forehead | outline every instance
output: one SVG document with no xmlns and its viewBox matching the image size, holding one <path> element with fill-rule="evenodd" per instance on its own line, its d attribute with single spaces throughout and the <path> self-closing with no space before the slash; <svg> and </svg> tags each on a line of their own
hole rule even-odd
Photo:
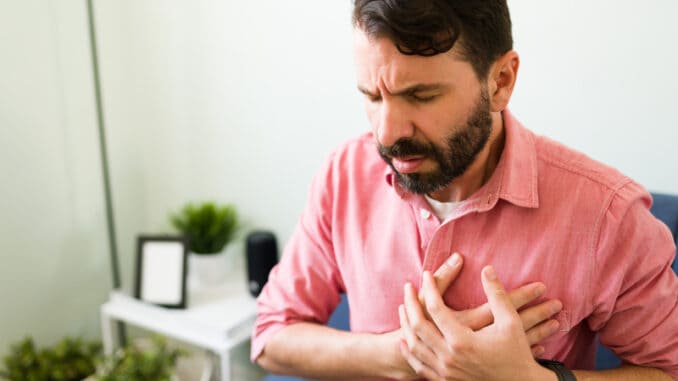
<svg viewBox="0 0 678 381">
<path fill-rule="evenodd" d="M 476 77 L 470 64 L 463 59 L 454 48 L 449 52 L 429 57 L 414 55 L 405 55 L 399 52 L 394 43 L 386 38 L 370 38 L 359 28 L 354 28 L 353 37 L 354 58 L 359 86 L 371 89 L 384 85 L 386 89 L 393 90 L 417 84 L 438 83 L 444 83 L 461 86 L 469 84 Z"/>
</svg>

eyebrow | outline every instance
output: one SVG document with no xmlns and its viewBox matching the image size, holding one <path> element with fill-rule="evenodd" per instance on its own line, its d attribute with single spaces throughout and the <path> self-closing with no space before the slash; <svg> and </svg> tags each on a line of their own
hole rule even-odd
<svg viewBox="0 0 678 381">
<path fill-rule="evenodd" d="M 418 92 L 422 92 L 436 90 L 444 90 L 450 87 L 450 85 L 441 83 L 436 83 L 432 84 L 417 84 L 406 88 L 396 92 L 391 95 L 397 96 L 411 94 Z M 358 90 L 362 93 L 369 96 L 375 96 L 378 95 L 371 92 L 371 91 L 359 85 L 358 86 Z"/>
</svg>

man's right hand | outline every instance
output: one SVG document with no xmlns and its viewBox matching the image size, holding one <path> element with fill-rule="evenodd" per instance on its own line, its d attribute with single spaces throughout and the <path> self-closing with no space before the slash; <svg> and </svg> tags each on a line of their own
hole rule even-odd
<svg viewBox="0 0 678 381">
<path fill-rule="evenodd" d="M 561 310 L 562 304 L 557 300 L 550 300 L 525 309 L 519 312 L 532 352 L 533 356 L 537 357 L 544 353 L 544 348 L 538 343 L 557 332 L 559 326 L 557 320 L 552 319 L 553 315 Z M 411 380 L 420 378 L 409 365 L 400 352 L 400 343 L 404 338 L 402 333 L 400 329 L 383 335 L 382 339 L 389 348 L 388 354 L 394 356 L 393 378 L 404 380 Z M 479 330 L 493 323 L 494 319 L 488 303 L 486 303 L 478 307 L 462 311 L 456 311 L 456 317 L 459 322 L 475 331 Z M 442 295 L 456 279 L 461 270 L 463 262 L 462 256 L 456 253 L 436 270 L 434 277 L 438 291 Z M 534 282 L 520 287 L 511 291 L 508 295 L 514 307 L 518 309 L 542 296 L 546 289 L 544 283 Z M 423 301 L 420 294 L 420 302 L 423 306 Z"/>
</svg>

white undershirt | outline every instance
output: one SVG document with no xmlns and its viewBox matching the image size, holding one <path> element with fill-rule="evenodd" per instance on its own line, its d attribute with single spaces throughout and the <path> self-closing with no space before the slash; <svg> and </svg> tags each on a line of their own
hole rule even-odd
<svg viewBox="0 0 678 381">
<path fill-rule="evenodd" d="M 427 195 L 424 195 L 429 204 L 433 210 L 435 214 L 441 222 L 445 222 L 449 218 L 451 217 L 461 203 L 462 202 L 441 202 L 436 200 L 432 198 Z"/>
</svg>

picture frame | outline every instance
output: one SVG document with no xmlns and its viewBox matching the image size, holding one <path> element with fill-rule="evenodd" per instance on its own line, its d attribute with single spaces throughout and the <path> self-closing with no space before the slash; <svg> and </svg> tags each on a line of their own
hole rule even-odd
<svg viewBox="0 0 678 381">
<path fill-rule="evenodd" d="M 187 261 L 189 246 L 188 237 L 182 236 L 139 235 L 137 242 L 135 297 L 139 300 L 164 307 L 180 309 L 186 308 L 187 302 L 186 293 Z"/>
</svg>

